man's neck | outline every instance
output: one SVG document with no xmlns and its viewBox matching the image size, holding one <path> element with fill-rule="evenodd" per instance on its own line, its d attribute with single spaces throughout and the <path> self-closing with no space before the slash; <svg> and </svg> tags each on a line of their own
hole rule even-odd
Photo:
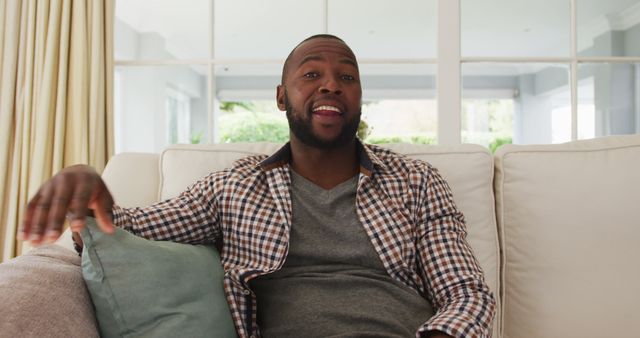
<svg viewBox="0 0 640 338">
<path fill-rule="evenodd" d="M 294 171 L 324 189 L 330 189 L 358 174 L 359 166 L 356 148 L 356 143 L 355 139 L 349 144 L 336 149 L 321 149 L 308 146 L 292 138 L 290 143 L 291 147 L 291 166 Z"/>
</svg>

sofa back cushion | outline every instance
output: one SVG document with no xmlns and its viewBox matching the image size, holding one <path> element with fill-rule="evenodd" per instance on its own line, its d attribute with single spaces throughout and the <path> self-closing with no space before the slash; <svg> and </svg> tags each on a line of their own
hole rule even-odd
<svg viewBox="0 0 640 338">
<path fill-rule="evenodd" d="M 499 266 L 498 261 L 499 253 L 493 194 L 493 158 L 486 148 L 474 145 L 448 146 L 435 146 L 398 144 L 388 146 L 388 148 L 411 157 L 427 161 L 438 168 L 451 187 L 455 201 L 466 217 L 468 229 L 468 239 L 485 273 L 487 282 L 498 299 L 499 281 Z M 160 181 L 159 196 L 160 200 L 176 196 L 188 186 L 211 172 L 230 167 L 235 160 L 249 155 L 274 153 L 282 145 L 269 143 L 246 143 L 244 144 L 190 145 L 178 145 L 169 147 L 160 155 Z M 497 319 L 494 323 L 494 333 L 500 326 Z"/>
<path fill-rule="evenodd" d="M 114 197 L 117 204 L 124 207 L 133 207 L 150 205 L 158 200 L 159 178 L 158 154 L 144 153 L 122 153 L 116 155 L 110 159 L 102 174 L 102 177 Z"/>
<path fill-rule="evenodd" d="M 493 156 L 486 148 L 476 145 L 467 144 L 458 146 L 431 146 L 404 144 L 395 144 L 387 146 L 392 150 L 405 155 L 428 162 L 437 168 L 450 185 L 455 202 L 465 215 L 468 233 L 468 240 L 484 272 L 487 283 L 495 295 L 498 304 L 493 326 L 493 337 L 499 337 L 500 319 L 500 304 L 499 291 L 500 287 L 499 264 L 499 251 L 493 189 Z"/>
<path fill-rule="evenodd" d="M 543 146 L 504 146 L 496 153 L 496 173 L 495 184 L 499 227 L 503 249 L 504 337 L 629 337 L 637 335 L 636 325 L 640 320 L 640 246 L 638 242 L 640 235 L 640 134 Z"/>
<path fill-rule="evenodd" d="M 211 173 L 231 167 L 236 160 L 247 156 L 264 154 L 269 155 L 277 151 L 283 145 L 275 143 L 233 143 L 228 144 L 186 145 L 173 145 L 163 151 L 160 156 L 160 171 L 159 200 L 170 198 L 178 195 L 193 183 Z"/>
</svg>

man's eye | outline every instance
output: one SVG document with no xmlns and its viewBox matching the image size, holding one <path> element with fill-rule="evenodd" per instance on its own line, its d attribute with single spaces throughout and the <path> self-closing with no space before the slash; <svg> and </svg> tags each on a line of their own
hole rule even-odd
<svg viewBox="0 0 640 338">
<path fill-rule="evenodd" d="M 355 79 L 355 77 L 351 75 L 342 75 L 342 79 L 346 81 L 354 81 Z"/>
<path fill-rule="evenodd" d="M 316 78 L 320 75 L 316 72 L 310 72 L 303 75 L 305 76 L 303 77 L 312 79 L 315 78 Z"/>
</svg>

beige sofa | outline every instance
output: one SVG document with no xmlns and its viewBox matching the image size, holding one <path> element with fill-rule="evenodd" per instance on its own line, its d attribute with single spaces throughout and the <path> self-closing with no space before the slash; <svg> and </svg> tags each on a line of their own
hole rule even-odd
<svg viewBox="0 0 640 338">
<path fill-rule="evenodd" d="M 636 324 L 640 321 L 640 135 L 612 137 L 554 145 L 532 146 L 509 145 L 501 147 L 494 156 L 483 147 L 472 145 L 448 146 L 394 145 L 389 147 L 408 156 L 425 160 L 438 167 L 450 184 L 456 201 L 466 216 L 470 242 L 485 272 L 487 281 L 497 297 L 499 308 L 494 324 L 494 337 L 639 337 L 640 330 Z M 256 143 L 251 144 L 193 145 L 172 146 L 160 154 L 125 153 L 115 156 L 109 163 L 103 175 L 118 204 L 125 206 L 142 206 L 176 195 L 191 183 L 210 172 L 230 166 L 235 159 L 255 153 L 270 154 L 281 145 Z M 58 244 L 71 249 L 69 236 L 63 236 Z"/>
</svg>

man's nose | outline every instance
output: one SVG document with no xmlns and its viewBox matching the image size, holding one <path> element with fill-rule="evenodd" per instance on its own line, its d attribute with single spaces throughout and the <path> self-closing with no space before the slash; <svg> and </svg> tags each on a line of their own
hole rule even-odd
<svg viewBox="0 0 640 338">
<path fill-rule="evenodd" d="M 338 79 L 334 76 L 326 76 L 324 80 L 319 89 L 321 93 L 325 94 L 332 93 L 336 95 L 340 95 L 342 92 L 341 85 Z"/>
</svg>

